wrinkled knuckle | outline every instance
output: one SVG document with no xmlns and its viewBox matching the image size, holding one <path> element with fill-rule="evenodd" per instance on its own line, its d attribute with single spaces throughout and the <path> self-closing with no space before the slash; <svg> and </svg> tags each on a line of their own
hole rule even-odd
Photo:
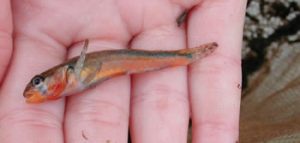
<svg viewBox="0 0 300 143">
<path fill-rule="evenodd" d="M 194 121 L 192 126 L 195 126 L 196 128 L 212 132 L 220 133 L 221 132 L 235 132 L 239 130 L 239 127 L 235 125 L 233 125 L 227 122 L 223 121 L 204 121 L 200 122 L 195 122 L 194 124 Z"/>
<path fill-rule="evenodd" d="M 78 120 L 85 122 L 92 122 L 93 124 L 115 126 L 119 126 L 122 122 L 127 121 L 128 117 L 129 119 L 128 111 L 127 111 L 121 107 L 120 107 L 113 103 L 102 101 L 97 101 L 99 102 L 95 102 L 87 104 L 86 105 L 84 108 L 78 108 L 76 112 L 77 116 L 79 116 Z"/>
<path fill-rule="evenodd" d="M 14 110 L 13 110 L 6 114 L 5 114 L 0 117 L 0 125 L 9 125 L 22 126 L 26 126 L 34 128 L 38 127 L 39 128 L 56 129 L 60 129 L 62 125 L 62 121 L 58 117 L 51 113 L 45 110 L 37 109 L 27 109 L 23 110 L 18 109 Z"/>
<path fill-rule="evenodd" d="M 187 91 L 183 91 L 176 89 L 173 88 L 167 85 L 156 85 L 146 90 L 144 90 L 140 92 L 135 94 L 132 98 L 132 104 L 136 104 L 144 102 L 153 102 L 158 103 L 159 106 L 165 104 L 163 105 L 168 105 L 168 103 L 170 103 L 174 102 L 179 103 L 188 104 Z"/>
</svg>

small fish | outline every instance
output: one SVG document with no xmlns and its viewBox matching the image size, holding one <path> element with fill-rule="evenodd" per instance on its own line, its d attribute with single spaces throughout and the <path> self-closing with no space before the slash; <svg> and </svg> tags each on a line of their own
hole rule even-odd
<svg viewBox="0 0 300 143">
<path fill-rule="evenodd" d="M 178 66 L 185 66 L 207 56 L 213 52 L 218 46 L 215 42 L 199 46 L 195 48 L 170 51 L 152 51 L 128 49 L 116 50 L 109 50 L 87 53 L 86 53 L 88 46 L 88 40 L 86 40 L 80 56 L 71 59 L 44 72 L 33 77 L 26 87 L 23 94 L 27 103 L 39 103 L 50 100 L 54 100 L 77 93 L 111 78 L 116 76 L 140 73 L 158 70 L 169 67 Z"/>
</svg>

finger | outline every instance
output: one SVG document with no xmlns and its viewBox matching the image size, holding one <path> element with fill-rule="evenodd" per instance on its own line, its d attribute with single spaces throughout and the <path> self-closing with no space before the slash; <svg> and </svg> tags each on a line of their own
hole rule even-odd
<svg viewBox="0 0 300 143">
<path fill-rule="evenodd" d="M 14 54 L 11 67 L 5 80 L 0 94 L 0 134 L 1 142 L 12 142 L 10 143 L 19 142 L 27 143 L 38 142 L 52 142 L 63 143 L 62 121 L 64 108 L 63 100 L 41 104 L 26 104 L 23 95 L 23 91 L 27 84 L 34 75 L 43 71 L 61 62 L 64 58 L 64 47 L 56 48 L 52 48 L 57 45 L 50 45 L 46 43 L 39 42 L 39 40 L 29 38 L 23 35 L 17 35 L 14 43 L 15 47 Z"/>
<path fill-rule="evenodd" d="M 197 7 L 192 12 L 189 18 L 188 25 L 188 44 L 190 48 L 205 43 L 214 41 L 218 43 L 219 47 L 212 55 L 199 62 L 192 65 L 189 70 L 189 89 L 191 94 L 192 114 L 192 124 L 193 142 L 215 142 L 230 143 L 238 141 L 238 128 L 239 114 L 241 74 L 241 52 L 240 54 L 241 48 L 243 21 L 245 10 L 246 1 L 237 1 L 231 0 L 229 1 L 216 0 L 212 1 L 204 1 Z"/>
<path fill-rule="evenodd" d="M 49 22 L 39 23 L 45 18 L 37 17 L 35 9 L 38 8 L 32 5 L 28 6 L 28 2 L 13 1 L 14 27 L 15 38 L 14 41 L 14 51 L 11 66 L 2 87 L 0 94 L 0 134 L 1 142 L 22 142 L 26 143 L 39 142 L 56 142 L 58 143 L 63 142 L 62 122 L 64 111 L 64 101 L 60 100 L 52 102 L 48 102 L 43 104 L 26 104 L 22 94 L 27 84 L 33 76 L 46 70 L 62 62 L 65 57 L 65 48 L 49 35 L 54 33 L 42 31 L 46 29 L 40 27 L 51 27 L 53 23 Z M 39 9 L 39 16 L 43 13 L 42 9 Z"/>
<path fill-rule="evenodd" d="M 110 143 L 118 142 L 120 143 L 127 142 L 128 132 L 129 109 L 130 91 L 130 80 L 129 76 L 123 76 L 114 78 L 99 84 L 95 87 L 87 90 L 78 95 L 72 95 L 67 99 L 65 127 L 66 142 L 75 143 L 90 142 L 101 143 L 112 142 Z M 123 22 L 116 11 L 114 5 L 110 3 L 101 3 L 106 8 L 96 12 L 97 13 L 103 13 L 91 18 L 94 19 L 98 19 L 92 24 L 97 25 L 97 29 L 89 23 L 86 24 L 79 35 L 77 41 L 82 41 L 90 37 L 96 37 L 90 40 L 88 48 L 88 52 L 105 50 L 110 49 L 121 49 L 125 48 L 130 37 L 126 30 Z M 70 58 L 79 55 L 83 48 L 82 44 L 78 44 L 75 46 L 71 47 L 68 54 Z M 110 24 L 102 23 L 109 20 Z M 87 33 L 98 33 L 92 35 Z M 109 14 L 110 19 L 106 19 Z"/>
<path fill-rule="evenodd" d="M 186 67 L 176 67 L 159 71 L 134 75 L 132 84 L 131 117 L 130 125 L 132 138 L 132 141 L 138 143 L 170 142 L 175 143 L 181 143 L 186 142 L 189 113 L 189 109 L 187 93 L 187 78 Z M 171 4 L 164 3 L 160 1 L 147 1 L 145 8 L 145 15 L 143 31 L 132 41 L 132 48 L 136 49 L 157 50 L 173 50 L 185 48 L 185 40 L 184 31 L 178 28 L 175 20 L 180 13 L 182 9 L 178 8 L 174 8 Z M 159 13 L 158 17 L 151 15 L 154 11 Z M 150 6 L 150 5 L 155 6 L 155 8 Z"/>
<path fill-rule="evenodd" d="M 0 0 L 0 42 L 0 84 L 1 86 L 3 76 L 8 66 L 9 60 L 11 56 L 12 48 L 12 22 L 11 5 L 9 0 Z"/>
<path fill-rule="evenodd" d="M 123 76 L 121 77 L 117 77 L 104 82 L 94 88 L 89 89 L 78 95 L 73 95 L 68 98 L 67 107 L 65 128 L 66 134 L 66 141 L 72 143 L 88 141 L 91 142 L 127 142 L 128 128 L 129 109 L 130 85 L 130 80 L 128 76 Z M 125 47 L 114 43 L 108 43 L 104 41 L 98 41 L 90 41 L 88 52 L 94 51 L 98 51 L 106 49 L 119 49 Z M 80 54 L 82 47 L 76 46 L 77 47 L 72 47 L 70 57 Z"/>
</svg>

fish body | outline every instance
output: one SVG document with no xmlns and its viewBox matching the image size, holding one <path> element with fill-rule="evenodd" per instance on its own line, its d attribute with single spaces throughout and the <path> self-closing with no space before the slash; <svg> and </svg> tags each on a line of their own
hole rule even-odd
<svg viewBox="0 0 300 143">
<path fill-rule="evenodd" d="M 49 100 L 53 100 L 80 92 L 92 86 L 94 86 L 104 81 L 116 76 L 133 74 L 147 72 L 175 66 L 185 66 L 212 53 L 216 49 L 217 45 L 216 43 L 205 44 L 195 48 L 170 51 L 157 51 L 135 50 L 130 49 L 114 50 L 108 50 L 89 53 L 85 53 L 88 46 L 88 41 L 86 41 L 84 48 L 80 56 L 73 58 L 42 73 L 32 78 L 25 89 L 23 94 L 28 103 L 40 103 Z"/>
</svg>

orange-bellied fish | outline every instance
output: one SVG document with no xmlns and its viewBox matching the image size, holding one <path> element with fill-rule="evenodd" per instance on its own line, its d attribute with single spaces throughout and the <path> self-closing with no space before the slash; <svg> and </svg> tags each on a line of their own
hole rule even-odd
<svg viewBox="0 0 300 143">
<path fill-rule="evenodd" d="M 80 56 L 71 59 L 62 64 L 56 66 L 32 78 L 28 84 L 23 94 L 28 103 L 40 103 L 49 100 L 53 100 L 76 93 L 116 76 L 130 74 L 140 73 L 157 70 L 174 66 L 182 66 L 187 65 L 212 53 L 217 47 L 217 43 L 214 42 L 194 48 L 170 51 L 152 51 L 128 49 L 116 50 L 108 50 L 89 53 L 86 54 L 88 44 L 88 40 L 86 40 Z"/>
</svg>

